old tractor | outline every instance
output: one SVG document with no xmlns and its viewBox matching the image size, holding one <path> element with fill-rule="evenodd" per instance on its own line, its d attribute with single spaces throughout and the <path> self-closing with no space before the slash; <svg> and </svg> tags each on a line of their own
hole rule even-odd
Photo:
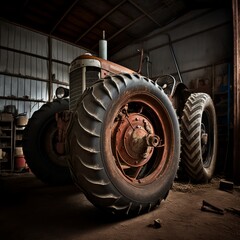
<svg viewBox="0 0 240 240">
<path fill-rule="evenodd" d="M 51 184 L 64 184 L 73 180 L 93 205 L 108 212 L 118 215 L 126 215 L 133 216 L 147 212 L 159 205 L 162 200 L 166 198 L 176 176 L 180 164 L 191 180 L 198 183 L 207 182 L 212 178 L 216 161 L 217 141 L 216 116 L 213 102 L 207 93 L 191 93 L 182 81 L 180 76 L 178 81 L 172 75 L 166 75 L 153 80 L 143 76 L 139 72 L 131 70 L 102 58 L 85 54 L 75 59 L 70 66 L 70 81 L 69 90 L 61 87 L 56 92 L 58 99 L 44 105 L 33 114 L 24 132 L 23 147 L 25 157 L 30 168 L 35 175 L 44 182 Z M 179 73 L 178 66 L 174 54 L 173 55 Z"/>
</svg>

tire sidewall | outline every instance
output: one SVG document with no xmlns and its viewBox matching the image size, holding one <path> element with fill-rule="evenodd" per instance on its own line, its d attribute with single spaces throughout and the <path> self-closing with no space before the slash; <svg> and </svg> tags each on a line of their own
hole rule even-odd
<svg viewBox="0 0 240 240">
<path fill-rule="evenodd" d="M 211 128 L 211 139 L 213 146 L 212 145 L 210 156 L 211 158 L 208 166 L 206 168 L 204 165 L 203 159 L 201 159 L 204 172 L 207 178 L 207 179 L 211 179 L 214 172 L 216 163 L 217 141 L 217 124 L 215 110 L 214 105 L 212 99 L 208 96 L 207 100 L 205 102 L 203 107 L 202 114 L 202 116 L 205 111 L 209 116 L 209 125 Z M 200 142 L 201 140 L 201 135 L 200 137 Z"/>
<path fill-rule="evenodd" d="M 134 201 L 139 201 L 140 198 L 142 202 L 158 201 L 159 197 L 164 198 L 171 186 L 176 174 L 179 159 L 178 158 L 180 154 L 180 141 L 179 126 L 175 112 L 168 97 L 163 92 L 163 91 L 152 82 L 141 79 L 142 80 L 137 79 L 136 81 L 130 81 L 125 89 L 121 89 L 119 94 L 118 92 L 113 93 L 113 98 L 110 102 L 106 110 L 107 114 L 103 120 L 102 132 L 103 140 L 101 143 L 103 165 L 105 169 L 108 180 L 112 182 L 112 191 L 116 191 L 130 199 Z M 174 148 L 174 153 L 170 158 L 167 167 L 162 176 L 158 176 L 156 180 L 147 185 L 134 185 L 124 179 L 122 174 L 116 166 L 111 147 L 111 139 L 107 136 L 111 136 L 111 124 L 121 108 L 124 104 L 122 99 L 126 99 L 126 103 L 135 93 L 140 94 L 147 94 L 154 99 L 159 101 L 168 113 L 168 118 L 173 129 L 176 134 L 172 136 L 172 145 L 169 147 Z"/>
<path fill-rule="evenodd" d="M 205 183 L 211 180 L 214 172 L 216 163 L 217 147 L 217 126 L 216 115 L 214 106 L 213 102 L 211 98 L 208 94 L 204 93 L 192 93 L 187 100 L 183 111 L 182 122 L 182 135 L 183 133 L 182 142 L 182 161 L 186 171 L 192 181 L 198 183 Z M 211 146 L 208 146 L 207 160 L 203 155 L 202 142 L 202 124 L 207 124 L 208 128 L 207 132 L 208 136 L 208 141 L 210 141 Z"/>
<path fill-rule="evenodd" d="M 57 130 L 55 115 L 56 112 L 60 112 L 68 109 L 68 99 L 58 100 L 46 104 L 42 106 L 39 110 L 35 112 L 30 119 L 25 131 L 23 138 L 23 148 L 26 161 L 30 168 L 33 173 L 40 179 L 44 182 L 51 184 L 63 184 L 71 181 L 71 176 L 69 172 L 67 160 L 66 159 L 66 164 L 60 165 L 57 164 L 51 160 L 46 151 L 44 144 L 44 134 L 48 131 L 54 131 L 54 127 L 55 125 Z M 49 106 L 49 108 L 46 107 Z"/>
</svg>

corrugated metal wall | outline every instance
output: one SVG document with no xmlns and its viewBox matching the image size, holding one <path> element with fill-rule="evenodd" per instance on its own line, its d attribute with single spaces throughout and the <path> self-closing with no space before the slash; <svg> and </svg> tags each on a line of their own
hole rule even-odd
<svg viewBox="0 0 240 240">
<path fill-rule="evenodd" d="M 69 79 L 68 72 L 69 64 L 72 60 L 87 51 L 69 44 L 23 28 L 0 20 L 0 111 L 3 111 L 5 105 L 16 105 L 19 113 L 27 112 L 29 118 L 44 102 L 51 101 L 51 96 L 54 96 L 55 89 L 59 86 L 68 86 Z"/>
<path fill-rule="evenodd" d="M 112 56 L 112 60 L 117 62 L 134 70 L 138 68 L 139 56 L 136 49 L 144 48 L 145 56 L 142 74 L 148 75 L 147 70 L 148 66 L 149 77 L 153 78 L 163 74 L 172 74 L 176 76 L 176 71 L 169 47 L 169 43 L 167 35 L 163 33 L 168 33 L 171 37 L 172 44 L 184 82 L 188 85 L 193 80 L 204 77 L 208 78 L 212 78 L 212 66 L 216 67 L 220 63 L 226 63 L 231 61 L 232 45 L 231 11 L 227 9 L 205 10 L 196 10 L 180 18 L 163 28 L 159 29 L 147 36 L 143 36 L 138 43 L 133 44 L 119 52 L 114 56 Z M 227 69 L 226 65 L 223 66 L 225 73 Z"/>
<path fill-rule="evenodd" d="M 183 81 L 193 92 L 206 92 L 211 95 L 215 105 L 218 127 L 218 141 L 217 168 L 220 173 L 224 172 L 230 177 L 232 173 L 232 135 L 233 110 L 231 106 L 233 107 L 231 86 L 232 82 L 233 38 L 232 13 L 231 9 L 203 9 L 193 11 L 174 21 L 170 24 L 161 29 L 157 29 L 148 36 L 144 36 L 137 42 L 125 48 L 114 56 L 112 56 L 112 59 L 123 65 L 133 69 L 138 69 L 139 55 L 135 50 L 143 48 L 145 54 L 143 65 L 142 74 L 148 76 L 153 79 L 165 74 L 171 74 L 178 79 L 177 71 L 171 54 L 169 40 L 167 34 L 169 34 L 174 51 L 179 67 Z"/>
</svg>

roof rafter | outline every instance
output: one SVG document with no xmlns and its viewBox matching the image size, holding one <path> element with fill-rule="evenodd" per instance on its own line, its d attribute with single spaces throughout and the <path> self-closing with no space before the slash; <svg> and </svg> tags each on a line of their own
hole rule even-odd
<svg viewBox="0 0 240 240">
<path fill-rule="evenodd" d="M 79 1 L 80 0 L 77 0 L 74 2 L 73 3 L 65 12 L 62 16 L 57 22 L 53 28 L 51 30 L 49 34 L 51 35 L 55 30 L 58 26 L 69 13 L 72 9 Z"/>
<path fill-rule="evenodd" d="M 152 17 L 151 16 L 150 14 L 149 14 L 140 7 L 132 0 L 128 0 L 128 2 L 129 2 L 133 5 L 147 17 L 153 22 L 157 25 L 159 26 L 157 27 L 161 27 L 161 25 Z"/>
<path fill-rule="evenodd" d="M 124 0 L 121 2 L 109 11 L 104 15 L 90 27 L 89 26 L 88 30 L 83 33 L 75 42 L 76 43 L 78 42 L 87 34 L 102 21 L 108 16 L 111 14 L 123 4 L 128 0 Z"/>
<path fill-rule="evenodd" d="M 110 41 L 116 37 L 121 33 L 131 26 L 145 17 L 146 17 L 150 18 L 147 16 L 151 16 L 149 14 L 145 13 L 143 13 L 143 14 L 136 18 L 128 24 L 122 28 L 110 37 L 109 36 L 108 41 Z M 161 8 L 158 8 L 154 10 L 151 14 L 152 14 L 158 11 Z M 92 49 L 95 49 L 98 45 L 98 43 L 96 43 L 93 47 L 92 45 Z M 153 21 L 156 23 L 154 19 Z M 160 26 L 158 23 L 156 24 Z"/>
</svg>

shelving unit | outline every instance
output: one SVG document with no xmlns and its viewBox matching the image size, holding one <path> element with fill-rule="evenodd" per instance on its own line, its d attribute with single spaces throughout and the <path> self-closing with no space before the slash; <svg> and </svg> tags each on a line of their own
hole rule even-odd
<svg viewBox="0 0 240 240">
<path fill-rule="evenodd" d="M 227 73 L 218 87 L 219 88 L 213 88 L 213 98 L 216 112 L 218 129 L 218 155 L 221 163 L 219 167 L 222 170 L 226 173 L 228 170 L 230 164 L 228 160 L 232 158 L 230 149 L 231 145 L 231 140 L 232 128 L 233 124 L 232 121 L 231 116 L 233 104 L 231 84 L 231 64 L 227 64 Z M 215 86 L 215 82 L 214 85 L 212 86 Z"/>
<path fill-rule="evenodd" d="M 23 132 L 25 128 L 26 127 L 19 127 L 15 125 L 14 128 L 14 148 L 18 147 L 22 147 L 22 140 Z"/>
<path fill-rule="evenodd" d="M 26 167 L 26 163 L 25 161 L 23 152 L 22 147 L 22 142 L 23 132 L 25 128 L 24 126 L 18 126 L 14 124 L 14 159 L 14 171 L 18 172 L 21 171 L 22 171 L 22 169 Z"/>
<path fill-rule="evenodd" d="M 25 126 L 17 126 L 13 116 L 12 114 L 2 113 L 0 115 L 0 174 L 4 172 L 12 172 L 21 170 L 22 169 L 18 169 L 20 160 L 23 162 L 24 158 L 22 150 L 22 140 L 23 132 L 25 128 Z M 15 161 L 17 157 L 18 162 L 15 162 Z"/>
<path fill-rule="evenodd" d="M 14 169 L 14 159 L 13 155 L 14 143 L 14 120 L 12 115 L 10 114 L 6 115 L 5 114 L 3 118 L 1 115 L 0 120 L 0 147 L 1 151 L 0 160 L 0 173 L 4 171 L 8 171 L 12 172 Z"/>
<path fill-rule="evenodd" d="M 214 93 L 215 107 L 217 116 L 218 128 L 218 133 L 219 137 L 226 137 L 228 133 L 229 120 L 228 115 L 228 92 L 224 91 L 222 92 L 216 92 Z"/>
</svg>

